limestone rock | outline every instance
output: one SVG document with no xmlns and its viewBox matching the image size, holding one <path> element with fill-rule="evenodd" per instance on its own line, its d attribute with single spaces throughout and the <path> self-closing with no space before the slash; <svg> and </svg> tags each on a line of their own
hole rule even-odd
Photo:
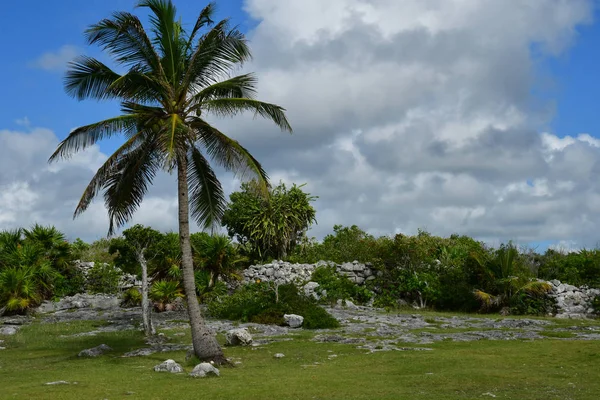
<svg viewBox="0 0 600 400">
<path fill-rule="evenodd" d="M 285 314 L 284 316 L 285 324 L 292 328 L 298 328 L 302 326 L 304 319 L 302 316 L 294 314 Z"/>
<path fill-rule="evenodd" d="M 201 377 L 199 378 L 205 377 L 212 374 L 213 375 L 220 376 L 220 374 L 219 370 L 210 363 L 206 363 L 197 364 L 189 375 L 193 377 Z"/>
<path fill-rule="evenodd" d="M 274 356 L 274 358 L 280 359 L 278 358 L 283 358 L 286 356 L 282 353 L 276 353 Z"/>
<path fill-rule="evenodd" d="M 16 334 L 18 330 L 18 327 L 16 326 L 4 326 L 0 327 L 0 335 L 9 336 Z"/>
<path fill-rule="evenodd" d="M 93 348 L 82 350 L 78 355 L 78 357 L 97 357 L 109 351 L 110 351 L 114 350 L 106 344 L 102 344 L 98 346 Z"/>
<path fill-rule="evenodd" d="M 237 328 L 239 329 L 234 329 L 227 331 L 226 336 L 226 344 L 232 346 L 238 346 L 236 345 L 246 346 L 251 345 L 253 340 L 252 336 L 246 328 Z"/>
<path fill-rule="evenodd" d="M 155 366 L 153 367 L 154 371 L 159 372 L 181 373 L 184 372 L 184 371 L 180 364 L 171 359 L 168 359 L 162 363 Z"/>
</svg>

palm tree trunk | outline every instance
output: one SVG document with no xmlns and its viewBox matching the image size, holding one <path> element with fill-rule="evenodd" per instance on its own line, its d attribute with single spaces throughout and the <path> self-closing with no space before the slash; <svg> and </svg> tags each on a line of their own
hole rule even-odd
<svg viewBox="0 0 600 400">
<path fill-rule="evenodd" d="M 187 302 L 191 328 L 193 349 L 196 356 L 203 361 L 213 361 L 217 364 L 221 364 L 228 363 L 216 338 L 215 334 L 208 329 L 202 316 L 200 307 L 195 290 L 195 284 L 189 228 L 189 207 L 187 173 L 187 160 L 183 157 L 178 160 L 177 166 L 178 178 L 179 231 L 180 241 L 182 256 L 181 260 L 183 280 Z"/>
<path fill-rule="evenodd" d="M 147 263 L 142 250 L 137 253 L 138 262 L 140 263 L 142 271 L 142 315 L 143 325 L 144 331 L 146 336 L 150 336 L 155 334 L 155 330 L 152 324 L 151 315 L 151 310 L 149 306 L 149 298 L 148 294 L 149 290 Z"/>
</svg>

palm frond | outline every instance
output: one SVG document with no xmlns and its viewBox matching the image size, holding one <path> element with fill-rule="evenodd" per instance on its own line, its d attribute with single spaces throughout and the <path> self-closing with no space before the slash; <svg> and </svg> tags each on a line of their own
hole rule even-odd
<svg viewBox="0 0 600 400">
<path fill-rule="evenodd" d="M 245 62 L 251 59 L 251 53 L 244 35 L 236 29 L 229 29 L 229 21 L 225 19 L 216 24 L 211 30 L 200 38 L 199 43 L 190 59 L 188 63 L 185 76 L 183 79 L 181 87 L 186 93 L 191 90 L 195 90 L 193 86 L 206 87 L 217 82 L 220 78 L 229 74 L 234 67 L 240 66 Z"/>
<path fill-rule="evenodd" d="M 192 108 L 196 105 L 196 106 L 200 107 L 203 101 L 225 98 L 244 98 L 253 99 L 256 94 L 256 87 L 257 80 L 255 75 L 251 73 L 241 75 L 222 81 L 210 85 L 202 89 L 189 100 Z"/>
<path fill-rule="evenodd" d="M 193 147 L 190 152 L 190 161 L 188 167 L 188 179 L 190 195 L 189 199 L 191 207 L 191 214 L 198 224 L 205 228 L 209 228 L 220 222 L 225 210 L 226 202 L 225 196 L 220 183 L 210 165 L 206 159 L 197 148 Z"/>
<path fill-rule="evenodd" d="M 531 281 L 522 286 L 520 290 L 525 292 L 531 295 L 537 296 L 541 296 L 546 294 L 550 292 L 552 288 L 552 286 L 550 283 L 541 281 Z"/>
<path fill-rule="evenodd" d="M 101 62 L 93 58 L 85 56 L 80 56 L 68 64 L 68 69 L 64 81 L 66 93 L 79 100 L 90 98 L 98 99 L 99 100 L 113 98 L 118 96 L 109 89 L 113 82 L 118 79 L 120 75 Z"/>
<path fill-rule="evenodd" d="M 141 203 L 149 185 L 162 165 L 162 161 L 155 151 L 155 141 L 147 140 L 139 146 L 126 154 L 117 161 L 112 172 L 108 177 L 104 186 L 106 189 L 104 194 L 105 204 L 109 214 L 109 235 L 113 234 L 116 228 L 120 227 L 128 222 Z"/>
<path fill-rule="evenodd" d="M 192 48 L 194 40 L 197 34 L 203 27 L 212 25 L 214 22 L 212 17 L 216 10 L 216 4 L 213 2 L 211 2 L 201 11 L 193 28 L 188 37 L 187 50 Z"/>
<path fill-rule="evenodd" d="M 495 296 L 485 292 L 481 290 L 475 289 L 473 293 L 476 299 L 482 304 L 482 308 L 487 309 L 501 305 L 501 296 Z"/>
<path fill-rule="evenodd" d="M 122 132 L 130 132 L 136 128 L 137 120 L 134 116 L 128 115 L 123 115 L 95 123 L 77 128 L 70 133 L 68 137 L 61 141 L 56 150 L 49 159 L 49 163 L 55 161 L 59 158 L 68 158 L 78 151 L 83 150 L 101 140 L 112 136 Z"/>
<path fill-rule="evenodd" d="M 115 151 L 98 170 L 84 191 L 76 208 L 73 217 L 75 218 L 86 210 L 93 200 L 104 186 L 115 171 L 121 159 L 129 152 L 136 148 L 142 139 L 143 132 L 138 132 Z"/>
<path fill-rule="evenodd" d="M 218 164 L 222 166 L 228 171 L 232 172 L 244 179 L 256 179 L 263 191 L 267 189 L 269 185 L 268 180 L 268 175 L 259 162 L 238 142 L 230 138 L 200 118 L 194 118 L 190 123 L 190 125 L 197 135 L 199 140 L 203 145 L 208 155 Z"/>
<path fill-rule="evenodd" d="M 144 7 L 149 8 L 152 12 L 149 18 L 150 22 L 153 27 L 154 38 L 152 41 L 153 45 L 159 48 L 162 55 L 162 67 L 166 77 L 171 85 L 176 85 L 180 82 L 179 73 L 182 62 L 185 44 L 182 40 L 182 27 L 176 20 L 176 9 L 172 2 L 168 0 L 142 0 L 138 2 L 137 7 Z"/>
<path fill-rule="evenodd" d="M 97 44 L 114 57 L 116 62 L 123 64 L 144 66 L 144 70 L 148 72 L 152 70 L 156 72 L 160 72 L 160 58 L 154 49 L 150 40 L 145 31 L 141 22 L 135 15 L 125 12 L 114 12 L 111 19 L 104 19 L 88 28 L 85 33 L 89 44 Z"/>
<path fill-rule="evenodd" d="M 231 117 L 247 111 L 253 112 L 255 116 L 259 116 L 272 121 L 283 131 L 293 132 L 285 114 L 285 109 L 277 105 L 263 102 L 257 100 L 242 98 L 229 98 L 223 99 L 208 100 L 202 103 L 202 109 L 221 117 Z"/>
</svg>

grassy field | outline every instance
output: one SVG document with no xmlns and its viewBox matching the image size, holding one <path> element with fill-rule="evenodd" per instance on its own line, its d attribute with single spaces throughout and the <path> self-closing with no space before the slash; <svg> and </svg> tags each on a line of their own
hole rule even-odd
<svg viewBox="0 0 600 400">
<path fill-rule="evenodd" d="M 443 342 L 426 345 L 434 351 L 404 351 L 367 353 L 350 345 L 312 342 L 312 332 L 302 332 L 291 341 L 273 343 L 257 348 L 227 348 L 226 355 L 242 362 L 234 368 L 221 368 L 221 378 L 193 379 L 184 374 L 155 373 L 152 367 L 170 357 L 181 363 L 188 373 L 194 365 L 185 361 L 185 351 L 156 354 L 147 357 L 125 358 L 119 356 L 126 352 L 146 345 L 140 333 L 130 331 L 79 337 L 60 337 L 93 330 L 99 323 L 77 322 L 50 325 L 36 324 L 24 327 L 17 335 L 3 338 L 7 349 L 0 351 L 0 399 L 212 399 L 273 399 L 482 399 L 495 397 L 505 399 L 582 399 L 596 400 L 600 398 L 600 341 L 567 341 L 560 337 L 537 341 L 507 341 Z M 76 356 L 80 350 L 106 343 L 115 350 L 96 359 L 81 359 Z M 166 330 L 166 334 L 175 342 L 189 342 L 189 336 L 173 336 L 182 330 Z M 46 382 L 68 380 L 70 385 L 46 386 Z M 274 353 L 285 353 L 285 359 L 274 359 Z"/>
</svg>

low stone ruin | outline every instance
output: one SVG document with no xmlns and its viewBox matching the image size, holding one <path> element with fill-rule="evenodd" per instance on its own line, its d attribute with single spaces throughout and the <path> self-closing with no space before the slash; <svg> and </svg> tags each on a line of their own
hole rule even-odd
<svg viewBox="0 0 600 400">
<path fill-rule="evenodd" d="M 277 284 L 286 284 L 290 283 L 299 284 L 309 281 L 314 270 L 319 267 L 334 267 L 340 275 L 345 275 L 354 283 L 361 285 L 368 281 L 375 279 L 374 273 L 370 264 L 365 264 L 355 261 L 341 264 L 337 264 L 332 262 L 320 261 L 315 264 L 302 264 L 285 262 L 276 260 L 268 264 L 251 266 L 243 272 L 243 283 L 262 281 L 273 282 Z"/>
<path fill-rule="evenodd" d="M 579 287 L 562 283 L 557 280 L 548 281 L 552 286 L 549 296 L 555 299 L 557 311 L 555 316 L 558 318 L 583 318 L 595 316 L 595 311 L 592 305 L 593 300 L 600 295 L 600 289 L 589 288 L 585 286 Z"/>
</svg>

